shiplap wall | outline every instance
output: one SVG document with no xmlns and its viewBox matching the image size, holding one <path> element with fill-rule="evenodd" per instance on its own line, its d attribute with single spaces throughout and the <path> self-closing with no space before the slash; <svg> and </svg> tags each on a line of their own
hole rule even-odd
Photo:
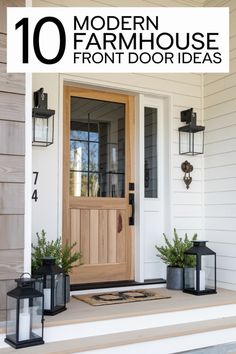
<svg viewBox="0 0 236 354">
<path fill-rule="evenodd" d="M 191 235 L 196 232 L 202 237 L 203 215 L 203 161 L 201 156 L 187 158 L 194 165 L 193 182 L 189 190 L 187 190 L 183 181 L 183 174 L 181 170 L 181 164 L 186 158 L 178 155 L 178 128 L 180 124 L 180 111 L 192 107 L 197 112 L 199 125 L 201 124 L 203 103 L 202 96 L 202 74 L 154 74 L 70 74 L 71 81 L 81 81 L 85 84 L 91 81 L 95 82 L 99 88 L 108 85 L 114 89 L 131 91 L 144 93 L 145 91 L 154 94 L 170 95 L 172 99 L 171 116 L 165 116 L 164 119 L 170 119 L 171 130 L 171 139 L 170 143 L 172 154 L 171 161 L 171 205 L 169 206 L 168 225 L 177 228 L 180 234 L 187 232 Z M 46 173 L 48 177 L 44 184 L 41 178 L 40 193 L 41 202 L 37 201 L 37 205 L 33 205 L 33 233 L 43 228 L 47 230 L 49 239 L 55 238 L 60 231 L 57 227 L 61 215 L 57 215 L 58 205 L 58 193 L 60 187 L 56 170 L 51 169 L 50 175 L 44 169 L 52 163 L 58 170 L 59 174 L 63 173 L 57 163 L 61 159 L 59 149 L 58 135 L 55 133 L 55 144 L 47 149 L 33 149 L 33 165 L 41 174 Z M 50 103 L 50 108 L 56 109 L 56 115 L 61 104 L 62 96 L 57 102 L 59 89 L 58 77 L 45 74 L 34 74 L 33 79 L 33 88 L 45 87 L 46 92 L 48 92 L 50 101 L 57 103 L 58 107 Z M 108 0 L 98 1 L 90 1 L 72 0 L 65 2 L 58 0 L 33 0 L 33 6 L 110 6 L 131 6 L 125 1 L 112 1 Z M 175 1 L 155 0 L 150 1 L 141 0 L 132 2 L 132 6 L 168 6 L 193 5 L 193 1 Z M 150 263 L 158 262 L 153 244 L 162 242 L 162 233 L 154 224 L 152 229 L 156 234 L 149 245 L 150 249 Z M 165 271 L 157 265 L 155 274 L 150 272 L 146 277 L 165 276 Z M 62 131 L 62 117 L 56 116 L 56 133 Z M 40 209 L 40 203 L 47 198 L 47 193 L 50 193 L 50 202 Z M 51 215 L 58 220 L 57 224 L 52 222 Z M 170 176 L 164 176 L 167 182 Z M 148 235 L 143 236 L 148 240 Z"/>
<path fill-rule="evenodd" d="M 236 290 L 236 0 L 226 1 L 212 0 L 206 3 L 207 6 L 228 6 L 230 9 L 230 72 L 227 74 L 207 74 L 204 78 L 204 96 L 206 135 L 205 174 L 205 214 L 206 238 L 210 241 L 209 245 L 217 252 L 217 258 L 218 266 L 217 272 L 218 286 L 224 287 Z"/>
<path fill-rule="evenodd" d="M 6 7 L 11 6 L 24 6 L 24 0 L 1 0 L 0 5 L 0 321 L 5 319 L 5 306 L 6 292 L 14 286 L 14 280 L 23 270 L 24 227 L 24 162 L 25 140 L 24 136 L 25 126 L 24 103 L 25 83 L 23 74 L 6 74 Z"/>
</svg>

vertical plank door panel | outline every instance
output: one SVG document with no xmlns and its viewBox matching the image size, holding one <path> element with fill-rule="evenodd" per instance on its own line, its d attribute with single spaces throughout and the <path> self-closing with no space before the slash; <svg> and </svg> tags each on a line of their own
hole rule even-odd
<svg viewBox="0 0 236 354">
<path fill-rule="evenodd" d="M 109 210 L 108 213 L 108 263 L 116 263 L 116 241 L 117 223 L 116 210 Z"/>
<path fill-rule="evenodd" d="M 76 241 L 76 247 L 75 245 L 74 251 L 79 252 L 81 252 L 81 244 L 80 240 L 81 236 L 80 231 L 80 210 L 78 209 L 72 209 L 71 212 L 71 244 L 74 244 Z"/>
<path fill-rule="evenodd" d="M 81 219 L 80 230 L 81 236 L 80 240 L 81 244 L 81 251 L 83 256 L 82 263 L 85 264 L 89 264 L 90 258 L 90 244 L 89 240 L 90 224 L 89 218 L 90 216 L 90 211 L 86 209 L 81 209 L 80 211 Z"/>
<path fill-rule="evenodd" d="M 125 227 L 125 216 L 126 214 L 124 210 L 118 210 L 117 213 L 117 225 L 118 223 L 117 232 L 117 251 L 116 255 L 117 259 L 117 263 L 124 263 L 126 259 L 126 246 Z"/>
<path fill-rule="evenodd" d="M 99 234 L 99 215 L 98 210 L 92 209 L 90 211 L 90 264 L 98 264 L 98 252 Z"/>
<path fill-rule="evenodd" d="M 107 236 L 108 227 L 107 223 L 108 215 L 108 211 L 106 210 L 99 210 L 99 264 L 106 264 L 108 259 L 107 244 L 107 240 L 108 234 Z"/>
</svg>

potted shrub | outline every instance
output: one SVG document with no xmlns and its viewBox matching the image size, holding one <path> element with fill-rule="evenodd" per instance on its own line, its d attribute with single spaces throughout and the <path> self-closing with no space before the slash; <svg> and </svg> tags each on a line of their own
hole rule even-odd
<svg viewBox="0 0 236 354">
<path fill-rule="evenodd" d="M 74 247 L 76 246 L 76 242 L 71 245 L 67 243 L 63 245 L 60 238 L 50 241 L 46 241 L 46 233 L 43 229 L 40 233 L 36 233 L 37 240 L 37 244 L 32 244 L 32 256 L 31 260 L 32 270 L 33 275 L 39 267 L 41 267 L 43 258 L 48 256 L 56 258 L 56 264 L 61 267 L 66 275 L 66 299 L 68 303 L 70 299 L 70 279 L 69 274 L 72 270 L 72 268 L 80 265 L 81 253 L 74 251 Z"/>
<path fill-rule="evenodd" d="M 165 264 L 167 264 L 167 289 L 182 290 L 183 288 L 183 268 L 190 268 L 189 273 L 191 277 L 191 271 L 195 264 L 194 265 L 195 260 L 194 257 L 188 257 L 187 264 L 184 256 L 184 252 L 192 246 L 192 241 L 197 240 L 197 234 L 195 234 L 190 241 L 187 234 L 185 234 L 184 238 L 179 237 L 177 233 L 176 229 L 174 229 L 174 237 L 172 242 L 168 240 L 167 235 L 163 234 L 166 245 L 158 247 L 157 244 L 155 247 L 157 251 L 157 256 L 161 258 Z"/>
</svg>

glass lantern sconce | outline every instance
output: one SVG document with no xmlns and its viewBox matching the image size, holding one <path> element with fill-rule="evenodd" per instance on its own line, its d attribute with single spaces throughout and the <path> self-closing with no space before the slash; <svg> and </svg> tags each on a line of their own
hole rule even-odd
<svg viewBox="0 0 236 354">
<path fill-rule="evenodd" d="M 184 268 L 183 291 L 190 294 L 199 295 L 216 294 L 216 253 L 206 246 L 206 241 L 201 240 L 197 241 L 193 241 L 193 246 L 184 253 L 185 261 L 183 262 L 189 266 Z"/>
<path fill-rule="evenodd" d="M 48 94 L 44 92 L 44 88 L 40 88 L 38 91 L 34 92 L 34 106 L 32 110 L 32 146 L 38 146 L 45 147 L 53 144 L 54 130 L 54 118 L 55 110 L 47 109 L 48 99 Z"/>
<path fill-rule="evenodd" d="M 43 325 L 44 321 L 43 312 L 43 293 L 35 289 L 35 279 L 26 278 L 23 273 L 20 278 L 15 280 L 17 284 L 17 287 L 7 293 L 7 309 L 6 332 L 5 342 L 15 348 L 15 349 L 27 347 L 44 344 L 43 335 Z"/>
<path fill-rule="evenodd" d="M 192 108 L 181 112 L 181 122 L 185 122 L 186 124 L 185 126 L 179 127 L 178 132 L 179 130 L 179 155 L 190 155 L 192 156 L 202 154 L 204 153 L 204 135 L 205 127 L 203 126 L 197 125 L 197 116 L 195 112 L 194 113 Z"/>
</svg>

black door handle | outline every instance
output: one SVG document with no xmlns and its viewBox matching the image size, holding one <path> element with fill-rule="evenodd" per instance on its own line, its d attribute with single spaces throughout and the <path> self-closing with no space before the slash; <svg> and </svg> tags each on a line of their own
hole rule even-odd
<svg viewBox="0 0 236 354">
<path fill-rule="evenodd" d="M 135 202 L 134 193 L 129 193 L 129 205 L 133 206 L 132 207 L 132 213 L 130 217 L 129 218 L 129 225 L 134 225 L 135 221 Z"/>
</svg>

